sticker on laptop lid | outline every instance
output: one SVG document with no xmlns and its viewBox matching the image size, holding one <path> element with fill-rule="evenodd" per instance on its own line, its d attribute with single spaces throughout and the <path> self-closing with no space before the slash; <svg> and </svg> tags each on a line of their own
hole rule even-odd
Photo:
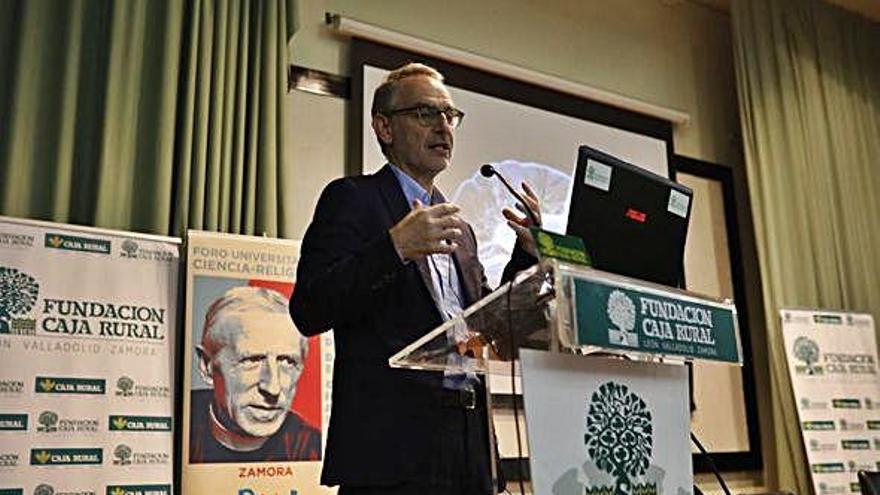
<svg viewBox="0 0 880 495">
<path fill-rule="evenodd" d="M 584 179 L 586 185 L 594 187 L 604 191 L 609 191 L 612 174 L 612 168 L 609 166 L 597 161 L 588 158 Z"/>
<path fill-rule="evenodd" d="M 668 203 L 668 211 L 683 218 L 687 218 L 688 209 L 690 200 L 689 196 L 673 188 L 670 192 Z"/>
</svg>

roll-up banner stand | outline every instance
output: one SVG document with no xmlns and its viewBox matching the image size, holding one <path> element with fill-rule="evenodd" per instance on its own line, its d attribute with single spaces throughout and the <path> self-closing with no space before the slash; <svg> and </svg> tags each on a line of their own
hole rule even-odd
<svg viewBox="0 0 880 495">
<path fill-rule="evenodd" d="M 319 483 L 326 427 L 329 415 L 333 354 L 332 334 L 306 339 L 299 334 L 289 316 L 287 306 L 294 287 L 296 268 L 299 257 L 299 243 L 295 241 L 191 231 L 187 235 L 184 359 L 182 363 L 183 382 L 182 455 L 182 492 L 186 494 L 213 493 L 248 495 L 307 495 L 335 493 Z"/>
<path fill-rule="evenodd" d="M 0 216 L 0 494 L 171 494 L 173 466 L 174 351 L 178 293 L 179 239 L 12 218 Z"/>
<path fill-rule="evenodd" d="M 803 441 L 815 495 L 839 495 L 860 493 L 857 475 L 859 470 L 880 471 L 880 384 L 878 380 L 877 351 L 873 316 L 863 313 L 819 310 L 785 309 L 780 311 L 786 354 Z"/>
</svg>

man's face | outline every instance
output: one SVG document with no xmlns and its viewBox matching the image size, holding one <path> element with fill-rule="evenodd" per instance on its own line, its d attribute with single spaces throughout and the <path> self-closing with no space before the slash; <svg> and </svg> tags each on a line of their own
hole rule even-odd
<svg viewBox="0 0 880 495">
<path fill-rule="evenodd" d="M 454 129 L 445 118 L 440 118 L 435 125 L 424 126 L 415 113 L 404 113 L 381 118 L 388 129 L 387 139 L 382 139 L 386 142 L 388 152 L 397 165 L 415 176 L 432 178 L 449 166 L 453 152 Z M 444 109 L 454 106 L 449 92 L 441 82 L 426 76 L 414 76 L 399 80 L 395 95 L 392 99 L 392 110 L 411 108 L 424 105 Z"/>
<path fill-rule="evenodd" d="M 254 311 L 230 315 L 224 324 L 230 326 L 228 331 L 233 332 L 232 344 L 224 346 L 214 357 L 212 369 L 214 389 L 214 403 L 221 415 L 228 417 L 244 433 L 257 437 L 266 437 L 275 433 L 281 426 L 289 410 L 304 363 L 301 351 L 301 337 L 286 314 Z"/>
</svg>

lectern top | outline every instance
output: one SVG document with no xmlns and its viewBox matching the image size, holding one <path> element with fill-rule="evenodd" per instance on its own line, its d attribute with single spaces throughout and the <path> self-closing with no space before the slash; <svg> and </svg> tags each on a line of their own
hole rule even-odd
<svg viewBox="0 0 880 495">
<path fill-rule="evenodd" d="M 510 361 L 518 356 L 518 349 L 525 348 L 583 354 L 601 351 L 658 358 L 685 360 L 705 360 L 741 364 L 742 360 L 735 306 L 731 300 L 723 300 L 554 260 L 547 260 L 518 274 L 514 279 L 392 356 L 389 361 L 390 366 L 415 369 L 486 373 L 490 371 L 492 362 Z"/>
</svg>

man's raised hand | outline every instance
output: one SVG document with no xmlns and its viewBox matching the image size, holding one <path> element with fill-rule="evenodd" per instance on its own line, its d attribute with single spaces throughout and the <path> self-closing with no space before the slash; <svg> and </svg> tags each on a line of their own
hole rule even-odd
<svg viewBox="0 0 880 495">
<path fill-rule="evenodd" d="M 533 256 L 538 257 L 538 253 L 536 243 L 529 229 L 532 227 L 541 227 L 541 218 L 540 199 L 535 191 L 527 182 L 523 181 L 521 185 L 523 193 L 522 197 L 536 218 L 538 224 L 533 224 L 528 214 L 519 215 L 509 208 L 503 208 L 502 213 L 507 222 L 509 227 L 515 231 L 518 241 L 525 251 Z M 517 203 L 516 208 L 525 213 L 526 210 L 523 205 Z"/>
<path fill-rule="evenodd" d="M 412 260 L 432 254 L 450 254 L 458 247 L 458 243 L 463 234 L 463 223 L 456 215 L 461 209 L 452 203 L 443 203 L 431 206 L 424 206 L 420 201 L 414 200 L 412 209 L 408 214 L 389 230 L 392 241 L 399 254 L 403 259 Z"/>
</svg>

